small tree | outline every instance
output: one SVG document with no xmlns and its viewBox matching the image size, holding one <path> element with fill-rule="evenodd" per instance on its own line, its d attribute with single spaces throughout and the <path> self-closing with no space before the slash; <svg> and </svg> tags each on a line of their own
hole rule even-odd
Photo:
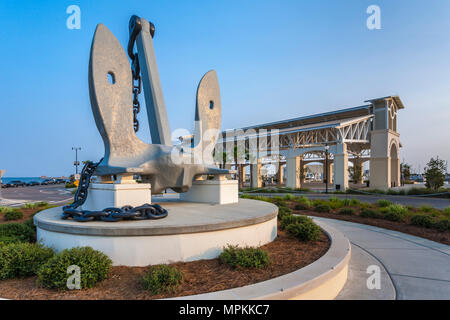
<svg viewBox="0 0 450 320">
<path fill-rule="evenodd" d="M 401 172 L 403 180 L 403 181 L 407 181 L 410 180 L 411 174 L 411 167 L 410 165 L 406 163 L 403 163 L 399 166 L 401 166 Z"/>
<path fill-rule="evenodd" d="M 357 184 L 360 176 L 361 178 L 362 170 L 362 166 L 353 166 L 348 168 L 349 176 L 350 181 L 351 181 L 356 184 L 356 182 Z"/>
<path fill-rule="evenodd" d="M 436 190 L 444 185 L 446 171 L 447 171 L 445 160 L 441 160 L 437 155 L 436 159 L 432 158 L 427 164 L 424 170 L 424 175 L 426 179 L 426 187 L 431 189 Z"/>
</svg>

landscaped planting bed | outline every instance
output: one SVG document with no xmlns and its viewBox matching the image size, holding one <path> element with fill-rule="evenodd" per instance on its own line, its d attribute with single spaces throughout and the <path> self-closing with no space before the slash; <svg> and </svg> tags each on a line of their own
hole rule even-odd
<svg viewBox="0 0 450 320">
<path fill-rule="evenodd" d="M 245 194 L 241 197 L 250 198 L 271 202 L 277 204 L 282 212 L 290 212 L 296 214 L 329 218 L 365 224 L 406 233 L 449 245 L 450 243 L 450 207 L 443 210 L 436 209 L 428 206 L 424 206 L 417 208 L 404 206 L 392 203 L 387 200 L 381 200 L 374 204 L 359 201 L 356 199 L 340 199 L 333 197 L 327 200 L 315 199 L 317 200 L 311 200 L 303 196 L 296 197 L 290 194 L 280 197 L 261 197 Z"/>
<path fill-rule="evenodd" d="M 41 252 L 39 258 L 28 268 L 29 259 L 20 260 L 20 270 L 31 270 L 25 273 L 7 269 L 4 277 L 0 279 L 0 297 L 12 299 L 156 299 L 205 293 L 240 287 L 268 280 L 297 270 L 315 261 L 326 253 L 331 245 L 328 238 L 309 218 L 298 219 L 281 208 L 279 218 L 285 218 L 283 228 L 278 224 L 278 236 L 274 241 L 259 248 L 247 248 L 227 247 L 219 258 L 215 259 L 146 267 L 111 267 L 109 259 L 101 253 L 87 247 L 68 250 L 55 254 L 37 245 L 27 244 L 34 239 L 34 230 L 29 221 L 14 224 L 12 228 L 4 224 L 4 237 L 15 241 L 0 243 L 0 258 L 11 259 L 9 252 L 17 252 L 21 250 L 28 255 L 35 254 L 34 247 Z M 67 266 L 81 264 L 81 283 L 87 288 L 80 290 L 66 290 Z M 22 237 L 16 235 L 17 231 L 25 231 L 26 235 Z M 27 245 L 14 247 L 22 243 Z M 84 275 L 83 270 L 90 270 Z M 2 273 L 2 266 L 0 266 L 0 276 Z"/>
<path fill-rule="evenodd" d="M 38 202 L 33 204 L 26 204 L 19 208 L 15 207 L 13 208 L 4 206 L 0 207 L 0 224 L 3 224 L 13 222 L 22 222 L 26 221 L 30 219 L 37 213 L 43 210 L 52 207 L 46 202 Z"/>
</svg>

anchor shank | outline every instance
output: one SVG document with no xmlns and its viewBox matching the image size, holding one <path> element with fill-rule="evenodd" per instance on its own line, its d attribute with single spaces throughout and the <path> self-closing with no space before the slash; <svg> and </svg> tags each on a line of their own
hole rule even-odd
<svg viewBox="0 0 450 320">
<path fill-rule="evenodd" d="M 159 75 L 153 44 L 153 40 L 150 31 L 150 26 L 148 21 L 140 17 L 140 19 L 142 26 L 142 30 L 136 38 L 136 43 L 138 51 L 139 64 L 141 69 L 143 86 L 149 124 L 152 141 L 153 144 L 161 144 L 169 146 L 172 146 L 171 133 L 166 109 L 162 90 Z"/>
</svg>

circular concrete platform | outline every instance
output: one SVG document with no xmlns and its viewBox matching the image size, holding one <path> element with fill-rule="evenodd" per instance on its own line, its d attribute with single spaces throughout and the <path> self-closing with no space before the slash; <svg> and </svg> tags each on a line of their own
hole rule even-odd
<svg viewBox="0 0 450 320">
<path fill-rule="evenodd" d="M 83 223 L 70 220 L 61 220 L 61 207 L 47 209 L 35 215 L 34 222 L 37 228 L 37 239 L 45 245 L 58 251 L 78 246 L 90 246 L 107 254 L 113 261 L 113 265 L 140 266 L 181 261 L 190 261 L 217 258 L 225 245 L 254 246 L 261 246 L 274 240 L 277 234 L 277 216 L 278 210 L 275 205 L 265 202 L 247 199 L 239 199 L 239 203 L 223 205 L 174 201 L 165 201 L 159 203 L 170 212 L 167 218 L 159 220 L 108 222 L 95 221 Z"/>
</svg>

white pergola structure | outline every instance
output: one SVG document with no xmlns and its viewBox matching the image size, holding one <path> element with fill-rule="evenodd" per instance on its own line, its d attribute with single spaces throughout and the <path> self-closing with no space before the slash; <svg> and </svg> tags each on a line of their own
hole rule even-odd
<svg viewBox="0 0 450 320">
<path fill-rule="evenodd" d="M 278 166 L 277 179 L 280 184 L 284 179 L 282 166 L 286 164 L 286 186 L 296 189 L 301 188 L 304 178 L 303 169 L 308 162 L 328 162 L 328 182 L 333 182 L 334 188 L 338 190 L 346 190 L 349 184 L 348 161 L 352 161 L 354 166 L 361 175 L 356 181 L 362 184 L 363 162 L 370 160 L 370 187 L 386 189 L 400 184 L 399 137 L 397 130 L 398 110 L 404 108 L 403 104 L 398 96 L 389 96 L 365 101 L 367 104 L 361 106 L 308 116 L 264 124 L 223 132 L 218 142 L 225 144 L 234 143 L 238 144 L 244 140 L 247 147 L 255 136 L 271 136 L 266 142 L 258 144 L 258 156 L 250 161 L 233 163 L 238 168 L 240 185 L 244 176 L 244 166 L 251 165 L 251 187 L 260 187 L 262 183 L 260 172 L 263 158 L 267 161 L 269 153 L 273 162 L 273 150 L 278 151 Z M 327 161 L 324 160 L 327 153 Z"/>
</svg>

